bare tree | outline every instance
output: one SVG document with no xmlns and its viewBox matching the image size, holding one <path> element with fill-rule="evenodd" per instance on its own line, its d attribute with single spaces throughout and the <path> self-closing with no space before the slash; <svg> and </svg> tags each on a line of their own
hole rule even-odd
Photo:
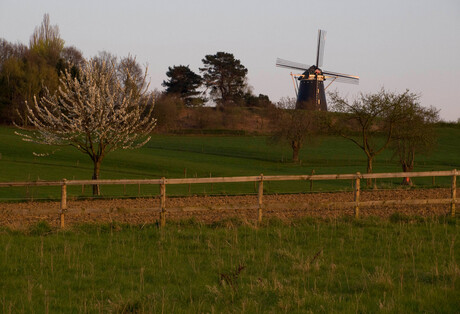
<svg viewBox="0 0 460 314">
<path fill-rule="evenodd" d="M 390 147 L 394 152 L 394 156 L 397 156 L 402 168 L 403 172 L 409 172 L 413 170 L 415 165 L 415 154 L 427 154 L 432 151 L 436 143 L 436 133 L 433 127 L 435 122 L 439 121 L 439 110 L 433 107 L 427 108 L 422 107 L 418 101 L 418 97 L 414 97 L 412 101 L 405 103 L 402 109 L 403 119 L 400 121 L 395 129 L 392 141 Z M 407 177 L 402 182 L 406 185 L 412 185 L 411 179 Z"/>
<path fill-rule="evenodd" d="M 69 145 L 88 155 L 93 162 L 93 179 L 99 179 L 100 167 L 103 159 L 109 152 L 119 149 L 131 149 L 140 147 L 147 143 L 150 139 L 149 133 L 153 130 L 156 121 L 153 117 L 153 102 L 147 96 L 147 85 L 144 78 L 141 91 L 137 93 L 133 93 L 131 88 L 125 86 L 117 77 L 116 68 L 103 62 L 99 64 L 92 59 L 79 69 L 80 77 L 74 78 L 68 70 L 60 79 L 60 86 L 58 92 L 54 95 L 47 91 L 38 101 L 35 96 L 33 104 L 27 104 L 27 111 L 29 120 L 37 130 L 30 135 L 26 134 L 20 134 L 24 140 L 42 144 L 55 145 Z M 99 186 L 93 185 L 93 195 L 100 195 Z"/>
<path fill-rule="evenodd" d="M 24 56 L 25 52 L 27 51 L 27 47 L 23 44 L 19 43 L 15 43 L 15 44 L 9 42 L 3 38 L 0 38 L 0 71 L 2 70 L 2 66 L 7 59 L 12 58 L 18 58 L 18 59 Z"/>
<path fill-rule="evenodd" d="M 81 51 L 74 46 L 66 46 L 68 47 L 64 47 L 61 53 L 61 58 L 66 62 L 67 62 L 72 65 L 77 66 L 81 66 L 84 64 L 85 60 Z"/>
<path fill-rule="evenodd" d="M 121 59 L 117 66 L 118 77 L 125 86 L 130 88 L 135 93 L 139 92 L 143 87 L 144 83 L 144 77 L 143 73 L 142 68 L 136 60 L 136 57 L 129 55 Z"/>
<path fill-rule="evenodd" d="M 335 92 L 329 94 L 331 101 L 333 105 L 332 110 L 340 113 L 331 120 L 330 126 L 336 133 L 357 145 L 365 154 L 367 158 L 367 173 L 372 173 L 374 158 L 387 148 L 394 136 L 395 128 L 398 123 L 403 120 L 404 115 L 401 109 L 404 105 L 412 102 L 416 95 L 407 91 L 401 94 L 391 93 L 382 89 L 379 93 L 362 94 L 355 100 L 351 104 L 348 100 L 341 97 Z M 368 186 L 371 183 L 369 179 Z"/>
<path fill-rule="evenodd" d="M 295 108 L 296 98 L 282 98 L 278 103 L 276 109 L 272 113 L 272 118 L 273 132 L 271 140 L 275 142 L 287 142 L 291 147 L 293 152 L 292 159 L 295 163 L 299 161 L 299 153 L 305 142 L 309 140 L 311 141 L 318 132 L 320 121 L 318 112 L 296 109 Z"/>
</svg>

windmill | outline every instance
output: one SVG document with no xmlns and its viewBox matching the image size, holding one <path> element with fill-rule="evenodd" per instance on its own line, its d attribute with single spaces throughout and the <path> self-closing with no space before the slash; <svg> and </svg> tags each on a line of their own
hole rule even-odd
<svg viewBox="0 0 460 314">
<path fill-rule="evenodd" d="M 316 64 L 311 66 L 304 64 L 277 58 L 276 62 L 276 66 L 286 68 L 304 71 L 301 75 L 296 75 L 291 73 L 291 75 L 295 83 L 294 85 L 297 94 L 296 109 L 320 110 L 327 111 L 327 105 L 326 100 L 325 91 L 334 81 L 353 84 L 359 84 L 359 77 L 351 75 L 333 72 L 320 69 L 323 63 L 324 50 L 326 31 L 322 30 L 318 30 L 318 40 L 317 47 Z M 331 80 L 331 82 L 324 88 L 324 81 Z M 293 78 L 297 77 L 297 83 Z"/>
</svg>

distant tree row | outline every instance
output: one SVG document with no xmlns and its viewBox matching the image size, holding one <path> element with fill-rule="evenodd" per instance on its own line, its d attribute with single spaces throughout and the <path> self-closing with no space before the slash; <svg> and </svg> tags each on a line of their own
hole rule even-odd
<svg viewBox="0 0 460 314">
<path fill-rule="evenodd" d="M 76 75 L 75 70 L 84 60 L 80 51 L 72 46 L 66 47 L 60 36 L 58 27 L 50 24 L 49 16 L 45 14 L 42 24 L 35 28 L 29 42 L 29 46 L 19 43 L 13 44 L 3 39 L 0 39 L 0 122 L 7 123 L 16 122 L 24 125 L 28 124 L 25 107 L 25 102 L 29 102 L 33 101 L 33 95 L 42 95 L 46 87 L 49 91 L 56 91 L 59 84 L 59 76 L 64 70 L 68 70 Z"/>
<path fill-rule="evenodd" d="M 58 25 L 51 25 L 49 15 L 45 14 L 41 25 L 37 26 L 31 35 L 28 47 L 21 43 L 12 43 L 0 37 L 0 123 L 13 123 L 24 126 L 29 124 L 26 108 L 26 103 L 32 103 L 34 95 L 41 96 L 47 91 L 52 94 L 58 90 L 60 77 L 68 70 L 74 78 L 79 75 L 78 70 L 86 61 L 81 51 L 73 46 L 65 46 L 65 41 L 61 38 Z M 182 65 L 169 67 L 166 73 L 167 78 L 162 85 L 166 88 L 163 93 L 156 93 L 158 100 L 163 101 L 167 104 L 175 103 L 176 106 L 199 107 L 210 101 L 221 107 L 237 106 L 246 107 L 274 107 L 267 95 L 253 95 L 250 87 L 247 82 L 247 69 L 232 53 L 218 52 L 213 55 L 206 55 L 202 60 L 204 66 L 199 69 L 201 74 L 196 74 L 187 66 Z M 108 52 L 102 52 L 93 59 L 112 64 L 117 69 L 119 77 L 129 81 L 134 87 L 142 82 L 143 70 L 134 57 L 130 56 L 120 59 Z"/>
<path fill-rule="evenodd" d="M 219 106 L 269 107 L 274 105 L 270 101 L 268 96 L 261 94 L 257 96 L 253 95 L 251 90 L 247 83 L 247 76 L 248 70 L 233 54 L 224 52 L 218 52 L 213 55 L 207 55 L 202 59 L 203 67 L 199 69 L 202 75 L 196 74 L 187 66 L 182 65 L 169 67 L 166 73 L 168 79 L 164 81 L 162 85 L 166 87 L 165 94 L 176 96 L 183 100 L 184 104 L 189 107 L 201 106 L 209 99 L 213 101 Z M 200 88 L 205 89 L 200 92 Z"/>
<path fill-rule="evenodd" d="M 41 25 L 37 26 L 30 38 L 28 47 L 21 43 L 11 43 L 4 39 L 0 38 L 0 123 L 8 124 L 13 123 L 23 126 L 29 125 L 26 103 L 32 103 L 34 96 L 41 96 L 48 92 L 52 94 L 56 92 L 60 84 L 59 79 L 68 71 L 74 78 L 79 76 L 78 70 L 86 61 L 81 51 L 73 46 L 65 46 L 65 42 L 60 36 L 58 25 L 51 25 L 49 15 L 45 13 Z M 132 89 L 135 93 L 143 79 L 144 72 L 134 57 L 130 56 L 119 59 L 108 52 L 101 52 L 94 60 L 99 63 L 106 62 L 115 68 L 119 77 L 128 85 L 132 85 Z"/>
</svg>

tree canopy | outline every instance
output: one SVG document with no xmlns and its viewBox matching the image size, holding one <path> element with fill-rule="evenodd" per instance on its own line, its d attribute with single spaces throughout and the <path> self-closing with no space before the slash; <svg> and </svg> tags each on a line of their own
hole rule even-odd
<svg viewBox="0 0 460 314">
<path fill-rule="evenodd" d="M 403 171 L 408 172 L 413 170 L 415 165 L 415 158 L 416 154 L 428 154 L 433 150 L 436 144 L 436 133 L 433 127 L 434 123 L 438 122 L 439 118 L 439 110 L 432 107 L 426 108 L 421 106 L 418 101 L 419 97 L 414 94 L 410 102 L 405 102 L 401 108 L 403 117 L 395 128 L 392 141 L 390 147 L 394 152 L 394 156 L 397 157 Z M 410 178 L 405 178 L 403 184 L 411 184 Z"/>
<path fill-rule="evenodd" d="M 56 25 L 51 25 L 50 22 L 49 15 L 45 14 L 42 22 L 40 26 L 36 27 L 30 39 L 29 47 L 31 51 L 44 59 L 49 65 L 54 66 L 56 65 L 61 56 L 61 53 L 64 47 L 64 40 L 60 36 L 59 27 Z"/>
<path fill-rule="evenodd" d="M 168 67 L 168 71 L 166 72 L 166 76 L 170 79 L 163 81 L 162 86 L 166 87 L 166 94 L 171 95 L 176 95 L 180 97 L 184 102 L 186 106 L 193 106 L 202 105 L 204 101 L 201 97 L 198 96 L 202 93 L 198 89 L 202 84 L 203 81 L 201 76 L 192 71 L 188 66 L 180 65 L 178 66 Z"/>
<path fill-rule="evenodd" d="M 218 52 L 213 55 L 206 55 L 202 61 L 205 66 L 199 69 L 203 74 L 204 85 L 209 89 L 211 98 L 219 104 L 237 104 L 242 100 L 247 88 L 246 76 L 249 71 L 241 64 L 240 60 L 236 59 L 233 54 L 224 52 Z"/>
</svg>

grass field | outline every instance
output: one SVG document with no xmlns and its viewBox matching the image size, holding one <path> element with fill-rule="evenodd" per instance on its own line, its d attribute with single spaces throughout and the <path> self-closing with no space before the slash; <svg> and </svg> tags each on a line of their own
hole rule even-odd
<svg viewBox="0 0 460 314">
<path fill-rule="evenodd" d="M 0 226 L 0 311 L 4 313 L 131 312 L 198 313 L 257 313 L 410 312 L 455 313 L 460 308 L 459 219 L 443 217 L 434 218 L 410 217 L 395 213 L 388 219 L 374 217 L 355 220 L 348 218 L 328 219 L 304 218 L 294 221 L 266 220 L 259 226 L 235 218 L 206 225 L 193 221 L 170 221 L 163 230 L 154 225 L 123 225 L 115 222 L 111 224 L 76 225 L 63 230 L 55 230 L 44 221 L 25 230 L 12 230 Z M 113 152 L 103 161 L 101 177 L 105 179 L 137 178 L 231 176 L 292 174 L 365 172 L 365 159 L 361 151 L 346 140 L 328 136 L 314 146 L 303 150 L 300 164 L 291 164 L 289 147 L 269 145 L 264 136 L 179 136 L 155 135 L 149 144 L 138 150 Z M 68 147 L 48 147 L 22 142 L 12 128 L 0 127 L 0 181 L 87 179 L 91 177 L 92 167 L 88 157 Z M 460 128 L 453 126 L 438 127 L 439 145 L 432 155 L 418 158 L 416 170 L 449 170 L 460 167 Z M 59 187 L 35 189 L 0 188 L 0 201 L 59 197 Z M 193 185 L 191 194 L 255 193 L 253 184 Z M 266 193 L 305 192 L 310 187 L 303 182 L 264 183 Z M 391 159 L 391 152 L 385 152 L 375 160 L 375 172 L 400 172 L 400 167 Z M 314 191 L 337 191 L 351 188 L 350 182 L 315 182 Z M 127 187 L 126 196 L 158 194 L 158 187 L 142 186 L 140 194 L 137 186 Z M 123 187 L 102 186 L 104 196 L 124 196 Z M 168 187 L 168 195 L 188 194 L 188 186 Z M 417 187 L 431 186 L 432 178 L 415 180 Z M 399 180 L 378 182 L 381 187 L 398 186 Z M 69 192 L 74 198 L 81 195 L 81 187 L 71 187 Z M 449 185 L 450 178 L 436 178 L 436 185 Z M 50 156 L 36 157 L 32 153 L 54 152 Z"/>
<path fill-rule="evenodd" d="M 367 219 L 356 221 L 345 219 L 334 220 L 306 219 L 288 223 L 272 219 L 259 227 L 234 219 L 219 222 L 212 225 L 204 225 L 191 221 L 171 223 L 162 231 L 154 225 L 139 226 L 115 225 L 80 225 L 64 231 L 53 230 L 44 222 L 23 231 L 0 230 L 0 309 L 3 313 L 132 312 L 199 313 L 270 313 L 397 312 L 455 313 L 460 307 L 459 220 L 447 218 L 411 218 L 395 214 L 389 220 Z"/>
<path fill-rule="evenodd" d="M 102 163 L 101 179 L 146 178 L 158 178 L 164 176 L 170 178 L 184 177 L 233 176 L 295 174 L 311 174 L 313 169 L 316 174 L 365 172 L 365 156 L 354 144 L 344 139 L 335 137 L 325 137 L 312 146 L 306 146 L 300 154 L 301 164 L 290 163 L 291 151 L 288 146 L 270 145 L 265 136 L 216 136 L 156 135 L 146 146 L 138 150 L 118 151 L 109 154 Z M 13 128 L 0 127 L 0 181 L 80 179 L 89 179 L 92 175 L 92 165 L 89 157 L 70 147 L 52 147 L 23 142 L 15 133 Z M 438 128 L 439 144 L 432 155 L 418 157 L 415 171 L 432 170 L 449 170 L 460 167 L 460 146 L 457 141 L 460 136 L 460 128 L 453 125 Z M 59 196 L 59 187 L 30 189 L 18 188 L 0 189 L 0 199 L 6 200 L 25 199 L 55 198 Z M 220 185 L 194 185 L 191 190 L 191 194 L 227 194 L 254 193 L 254 184 L 240 184 Z M 301 182 L 271 182 L 266 185 L 267 193 L 306 192 L 306 184 Z M 386 151 L 375 159 L 375 172 L 400 172 L 400 167 L 392 158 L 391 151 Z M 326 191 L 350 189 L 351 183 L 340 181 L 315 183 L 315 191 Z M 127 186 L 126 196 L 153 195 L 158 194 L 158 187 L 142 187 L 140 194 L 137 186 Z M 103 186 L 102 191 L 105 196 L 121 196 L 125 193 L 123 187 Z M 168 195 L 183 195 L 188 193 L 188 186 L 168 187 Z M 432 185 L 431 178 L 415 180 L 418 186 Z M 81 187 L 70 187 L 70 195 L 81 196 Z M 382 187 L 398 185 L 399 180 L 381 182 Z M 447 185 L 450 179 L 437 178 L 436 184 Z M 32 153 L 52 153 L 48 156 L 35 157 Z M 85 192 L 87 197 L 91 194 L 88 187 Z"/>
</svg>

